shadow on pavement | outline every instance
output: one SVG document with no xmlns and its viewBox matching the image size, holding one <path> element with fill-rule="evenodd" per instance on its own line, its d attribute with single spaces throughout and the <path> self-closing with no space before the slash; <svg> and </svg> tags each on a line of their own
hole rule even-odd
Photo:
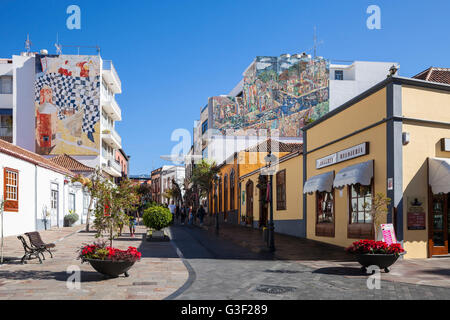
<svg viewBox="0 0 450 320">
<path fill-rule="evenodd" d="M 354 261 L 354 257 L 346 253 L 343 248 L 312 240 L 283 234 L 275 233 L 275 243 L 276 251 L 273 253 L 269 252 L 266 243 L 263 241 L 262 230 L 224 223 L 220 225 L 219 233 L 217 234 L 214 227 L 205 223 L 205 227 L 180 225 L 176 225 L 171 228 L 180 229 L 184 229 L 188 232 L 205 247 L 215 252 L 218 257 L 225 259 L 241 259 L 241 256 L 235 257 L 231 254 L 226 254 L 230 251 L 240 252 L 245 256 L 242 250 L 228 250 L 225 248 L 238 247 L 247 251 L 247 259 L 277 260 L 308 261 L 321 261 L 344 262 L 350 262 Z M 214 245 L 219 243 L 223 245 Z M 222 251 L 221 246 L 224 247 Z"/>
<path fill-rule="evenodd" d="M 420 273 L 424 273 L 438 275 L 449 276 L 450 278 L 450 269 L 435 269 L 433 270 L 421 270 L 416 272 Z"/>
<path fill-rule="evenodd" d="M 48 280 L 67 281 L 68 277 L 71 275 L 66 272 L 59 271 L 59 272 L 44 271 L 32 270 L 28 271 L 21 270 L 17 271 L 0 271 L 0 279 L 17 280 Z M 102 281 L 108 278 L 95 271 L 81 271 L 81 282 L 91 282 Z"/>
<path fill-rule="evenodd" d="M 322 274 L 331 275 L 353 276 L 361 276 L 366 275 L 362 272 L 361 268 L 353 267 L 328 267 L 324 268 L 321 268 L 313 271 L 312 273 Z"/>
</svg>

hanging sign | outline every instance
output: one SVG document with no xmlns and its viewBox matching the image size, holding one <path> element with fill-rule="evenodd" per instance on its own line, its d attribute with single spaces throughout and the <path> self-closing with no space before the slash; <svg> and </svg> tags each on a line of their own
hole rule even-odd
<svg viewBox="0 0 450 320">
<path fill-rule="evenodd" d="M 364 143 L 357 145 L 327 156 L 316 160 L 316 169 L 324 168 L 331 165 L 349 160 L 355 158 L 369 154 L 369 142 L 364 142 Z"/>
<path fill-rule="evenodd" d="M 395 232 L 393 224 L 381 224 L 381 231 L 382 241 L 386 242 L 389 246 L 390 245 L 394 243 L 397 243 L 397 238 L 396 240 Z"/>
</svg>

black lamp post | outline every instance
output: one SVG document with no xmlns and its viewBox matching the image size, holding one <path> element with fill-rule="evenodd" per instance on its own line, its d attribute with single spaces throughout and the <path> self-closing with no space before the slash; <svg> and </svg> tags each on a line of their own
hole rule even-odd
<svg viewBox="0 0 450 320">
<path fill-rule="evenodd" d="M 218 190 L 218 186 L 220 182 L 220 176 L 221 175 L 217 174 L 215 176 L 215 184 L 216 192 L 215 192 L 217 196 L 215 198 L 215 208 L 217 208 L 216 212 L 215 213 L 215 224 L 216 232 L 218 235 L 219 231 L 219 216 L 218 218 L 219 210 L 220 208 L 218 207 L 217 202 L 219 198 L 219 196 L 217 192 Z"/>
<path fill-rule="evenodd" d="M 271 252 L 275 252 L 274 233 L 273 208 L 273 176 L 275 168 L 276 167 L 272 167 L 272 163 L 276 163 L 277 159 L 277 157 L 269 152 L 269 153 L 264 159 L 266 163 L 266 171 L 265 169 L 266 174 L 270 176 L 269 184 L 270 184 L 269 188 L 270 206 L 270 210 L 269 231 L 269 249 Z"/>
</svg>

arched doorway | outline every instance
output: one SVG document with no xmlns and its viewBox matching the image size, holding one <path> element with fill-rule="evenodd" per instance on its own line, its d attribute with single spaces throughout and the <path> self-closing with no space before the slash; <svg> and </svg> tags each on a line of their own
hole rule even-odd
<svg viewBox="0 0 450 320">
<path fill-rule="evenodd" d="M 253 225 L 253 184 L 252 180 L 249 180 L 246 185 L 246 219 L 245 223 Z"/>
</svg>

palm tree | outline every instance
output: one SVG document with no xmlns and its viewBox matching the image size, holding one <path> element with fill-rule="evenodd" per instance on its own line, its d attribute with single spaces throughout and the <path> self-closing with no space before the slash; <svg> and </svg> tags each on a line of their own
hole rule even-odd
<svg viewBox="0 0 450 320">
<path fill-rule="evenodd" d="M 210 162 L 204 159 L 202 159 L 200 163 L 196 165 L 193 169 L 192 176 L 192 180 L 193 184 L 197 186 L 201 194 L 201 195 L 205 195 L 209 202 L 210 188 L 211 184 L 214 180 L 216 175 L 219 171 L 219 169 L 215 162 Z"/>
<path fill-rule="evenodd" d="M 178 183 L 172 177 L 172 187 L 165 192 L 163 196 L 169 200 L 171 199 L 174 200 L 175 203 L 178 203 L 179 199 L 180 201 L 182 197 L 182 192 L 180 187 Z"/>
</svg>

